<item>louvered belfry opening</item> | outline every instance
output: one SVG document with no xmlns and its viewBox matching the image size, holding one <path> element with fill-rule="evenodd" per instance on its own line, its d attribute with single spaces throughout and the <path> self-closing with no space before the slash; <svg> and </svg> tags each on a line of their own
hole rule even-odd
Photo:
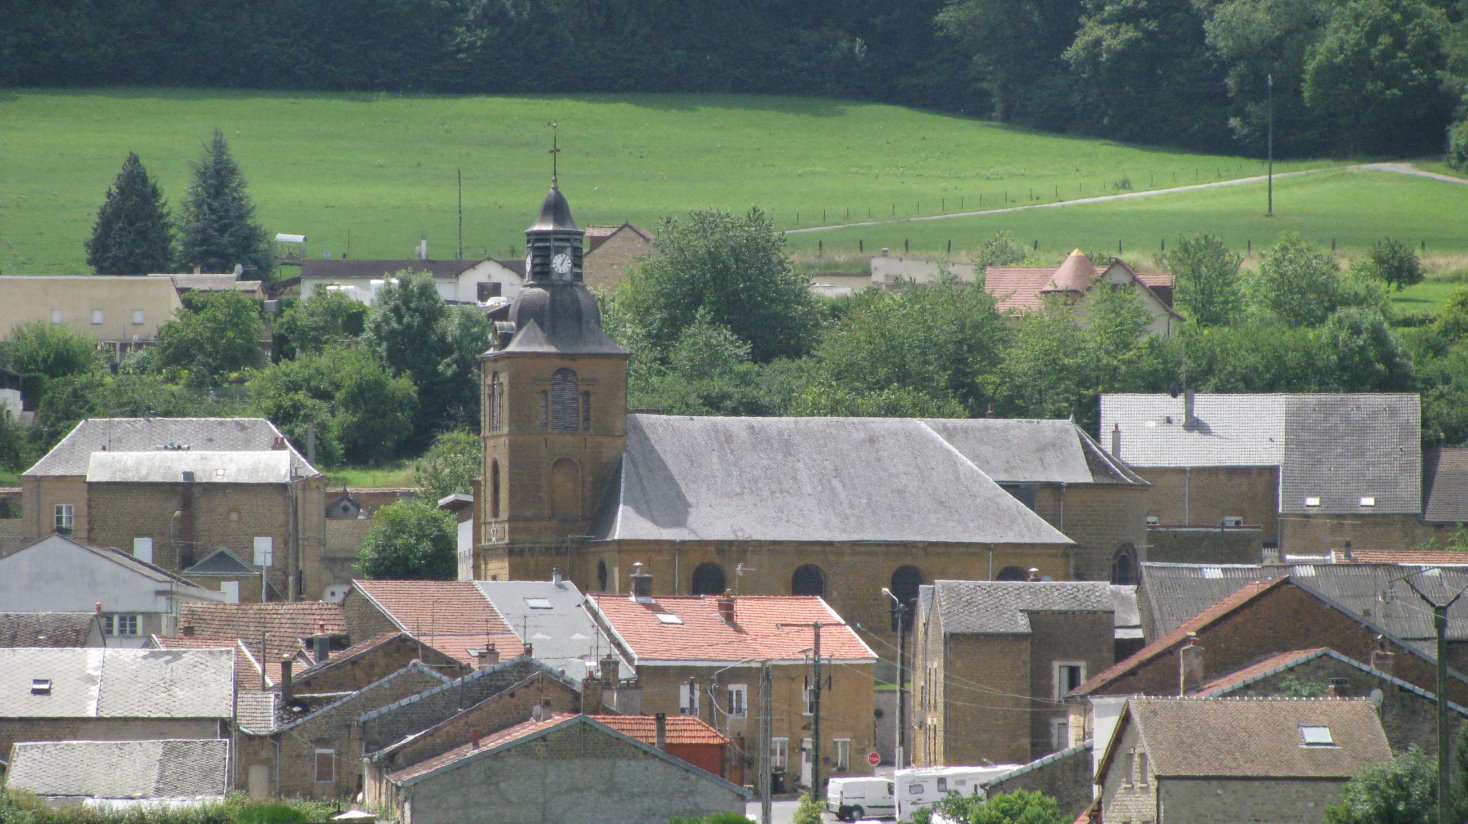
<svg viewBox="0 0 1468 824">
<path fill-rule="evenodd" d="M 551 431 L 574 432 L 579 430 L 581 424 L 579 378 L 574 371 L 565 368 L 554 371 L 551 381 Z"/>
</svg>

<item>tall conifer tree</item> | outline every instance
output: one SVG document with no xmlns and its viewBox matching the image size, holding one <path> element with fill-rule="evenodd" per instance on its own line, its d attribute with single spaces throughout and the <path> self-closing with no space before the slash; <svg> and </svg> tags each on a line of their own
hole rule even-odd
<svg viewBox="0 0 1468 824">
<path fill-rule="evenodd" d="M 139 275 L 169 271 L 173 261 L 173 234 L 167 206 L 160 188 L 148 174 L 136 153 L 130 152 L 99 210 L 92 234 L 86 243 L 87 261 L 98 275 Z"/>
<path fill-rule="evenodd" d="M 222 132 L 216 128 L 193 172 L 194 177 L 182 209 L 181 226 L 181 263 L 188 268 L 196 266 L 207 272 L 231 272 L 237 263 L 243 265 L 252 277 L 268 280 L 275 266 L 274 254 L 264 229 L 254 221 L 254 206 L 245 190 L 246 183 L 230 152 Z"/>
</svg>

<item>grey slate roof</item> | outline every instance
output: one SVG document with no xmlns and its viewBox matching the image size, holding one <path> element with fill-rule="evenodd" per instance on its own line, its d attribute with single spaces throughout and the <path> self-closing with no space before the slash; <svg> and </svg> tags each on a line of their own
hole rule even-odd
<svg viewBox="0 0 1468 824">
<path fill-rule="evenodd" d="M 161 740 L 24 742 L 15 744 L 14 757 L 7 776 L 7 786 L 55 799 L 94 799 L 98 801 L 188 800 L 221 799 L 228 790 L 228 739 L 165 739 Z"/>
<path fill-rule="evenodd" d="M 242 731 L 255 734 L 265 734 L 273 730 L 277 723 L 277 714 L 279 693 L 274 691 L 242 690 L 237 694 L 236 723 Z"/>
<path fill-rule="evenodd" d="M 1468 522 L 1468 448 L 1441 448 L 1428 451 L 1424 456 L 1423 507 L 1423 519 L 1432 522 Z"/>
<path fill-rule="evenodd" d="M 1416 394 L 1196 394 L 1194 425 L 1184 425 L 1184 399 L 1161 395 L 1110 394 L 1101 396 L 1101 432 L 1121 427 L 1121 458 L 1134 467 L 1185 467 L 1276 466 L 1280 468 L 1279 512 L 1289 514 L 1332 513 L 1418 513 L 1421 506 L 1420 402 Z M 1361 498 L 1375 498 L 1375 505 L 1361 505 Z M 1319 498 L 1319 504 L 1306 506 L 1306 498 Z"/>
<path fill-rule="evenodd" d="M 1251 581 L 1288 576 L 1292 582 L 1315 592 L 1350 613 L 1374 623 L 1396 637 L 1413 643 L 1435 638 L 1430 608 L 1424 606 L 1405 583 L 1397 580 L 1411 571 L 1399 565 L 1358 563 L 1273 565 L 1204 565 L 1146 563 L 1142 565 L 1138 598 L 1147 639 L 1155 640 Z M 1444 568 L 1415 575 L 1412 580 L 1428 596 L 1443 603 L 1468 585 L 1468 569 Z M 1468 640 L 1468 599 L 1462 599 L 1449 610 L 1447 636 L 1451 640 Z M 1432 645 L 1414 644 L 1433 655 Z"/>
<path fill-rule="evenodd" d="M 1073 421 L 1041 419 L 924 419 L 924 423 L 997 483 L 1099 483 L 1148 485 L 1122 462 L 1112 458 Z"/>
<path fill-rule="evenodd" d="M 436 278 L 453 278 L 468 269 L 479 264 L 483 260 L 430 260 L 408 259 L 308 259 L 302 261 L 300 276 L 304 279 L 367 278 L 380 278 L 405 270 L 420 272 L 427 272 Z"/>
<path fill-rule="evenodd" d="M 930 427 L 916 419 L 691 417 L 629 414 L 624 455 L 591 530 L 596 539 L 701 540 L 871 541 L 1066 545 L 1074 543 L 1014 498 Z"/>
<path fill-rule="evenodd" d="M 188 451 L 167 450 L 144 452 L 105 451 L 91 453 L 86 474 L 88 482 L 178 483 L 188 473 L 197 484 L 285 484 L 291 481 L 292 456 L 283 450 L 240 452 Z"/>
<path fill-rule="evenodd" d="M 1115 613 L 1110 585 L 1104 582 L 1018 582 L 938 580 L 933 583 L 933 604 L 945 634 L 1027 634 L 1031 631 L 1029 612 L 1094 612 Z"/>
<path fill-rule="evenodd" d="M 211 553 L 184 571 L 187 575 L 228 575 L 259 574 L 259 569 L 250 566 L 229 550 L 222 548 Z"/>
<path fill-rule="evenodd" d="M 201 587 L 177 575 L 151 563 L 143 561 L 128 553 L 115 548 L 96 547 L 81 543 L 68 536 L 52 534 L 5 556 L 10 559 L 22 552 L 34 549 L 38 553 L 55 552 L 59 544 L 64 544 L 102 557 L 133 573 L 169 586 L 175 592 L 183 596 L 211 601 L 219 601 L 224 598 L 219 592 Z"/>
<path fill-rule="evenodd" d="M 523 643 L 531 645 L 536 659 L 578 681 L 588 676 L 586 663 L 595 664 L 600 657 L 617 651 L 582 606 L 585 596 L 568 580 L 557 581 L 476 581 L 475 586 Z M 623 669 L 630 670 L 630 663 L 622 660 Z"/>
<path fill-rule="evenodd" d="M 271 422 L 263 418 L 120 418 L 116 419 L 88 419 L 81 422 L 49 452 L 23 474 L 27 476 L 85 476 L 93 453 L 105 451 L 136 452 L 153 452 L 169 447 L 185 446 L 190 450 L 213 452 L 271 452 L 281 433 Z M 290 455 L 291 466 L 296 478 L 320 474 L 286 441 L 284 451 Z"/>
<path fill-rule="evenodd" d="M 234 715 L 234 650 L 225 649 L 160 650 L 121 648 L 0 648 L 0 718 L 208 718 L 231 719 Z M 37 678 L 51 682 L 48 694 L 35 694 L 34 687 Z"/>
<path fill-rule="evenodd" d="M 92 613 L 30 612 L 0 612 L 0 648 L 29 647 L 86 647 L 96 623 L 96 616 Z"/>
</svg>

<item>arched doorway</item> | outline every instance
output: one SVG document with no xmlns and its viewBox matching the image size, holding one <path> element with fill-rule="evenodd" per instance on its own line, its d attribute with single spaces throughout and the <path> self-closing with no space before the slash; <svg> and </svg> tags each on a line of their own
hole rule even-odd
<svg viewBox="0 0 1468 824">
<path fill-rule="evenodd" d="M 791 585 L 791 595 L 810 595 L 823 596 L 825 592 L 825 579 L 823 571 L 817 566 L 812 564 L 806 564 L 797 568 L 792 576 Z"/>
<path fill-rule="evenodd" d="M 1113 555 L 1110 580 L 1112 584 L 1127 585 L 1133 585 L 1137 583 L 1137 570 L 1135 547 L 1130 543 L 1119 546 Z"/>
<path fill-rule="evenodd" d="M 898 609 L 892 609 L 892 630 L 899 631 L 899 614 L 900 616 L 900 629 L 905 632 L 911 630 L 915 614 L 915 607 L 919 588 L 924 582 L 923 574 L 916 566 L 904 565 L 899 567 L 893 572 L 890 582 L 889 591 L 898 599 L 900 606 L 900 614 Z"/>
<path fill-rule="evenodd" d="M 726 589 L 726 581 L 724 571 L 718 563 L 706 562 L 697 566 L 692 573 L 691 588 L 691 595 L 722 595 Z"/>
<path fill-rule="evenodd" d="M 1028 573 L 1025 569 L 1015 566 L 1006 566 L 996 575 L 995 580 L 1000 581 L 1025 581 L 1028 577 Z"/>
</svg>

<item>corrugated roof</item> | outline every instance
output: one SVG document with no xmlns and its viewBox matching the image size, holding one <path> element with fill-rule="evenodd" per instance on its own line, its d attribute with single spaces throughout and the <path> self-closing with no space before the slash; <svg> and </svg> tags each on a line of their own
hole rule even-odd
<svg viewBox="0 0 1468 824">
<path fill-rule="evenodd" d="M 414 635 L 501 634 L 512 631 L 472 581 L 372 580 L 353 580 L 353 586 L 392 619 L 401 629 Z"/>
<path fill-rule="evenodd" d="M 1093 612 L 1114 614 L 1114 603 L 1110 585 L 1104 582 L 1018 582 L 937 580 L 933 585 L 935 607 L 945 633 L 1027 634 L 1031 631 L 1029 612 Z"/>
<path fill-rule="evenodd" d="M 97 620 L 94 613 L 37 612 L 0 612 L 0 647 L 87 647 Z"/>
<path fill-rule="evenodd" d="M 718 617 L 717 598 L 697 596 L 663 596 L 644 604 L 624 595 L 592 594 L 592 602 L 613 631 L 615 638 L 631 652 L 637 666 L 685 661 L 742 662 L 752 660 L 802 660 L 803 651 L 812 645 L 812 629 L 778 624 L 829 622 L 822 632 L 822 658 L 864 662 L 878 657 L 820 596 L 735 596 L 735 617 L 732 626 Z M 676 623 L 658 616 L 676 616 Z"/>
<path fill-rule="evenodd" d="M 1001 483 L 1117 483 L 1144 486 L 1148 484 L 1121 462 L 1113 459 L 1073 421 L 1034 419 L 925 419 L 921 422 L 934 431 L 994 481 Z"/>
<path fill-rule="evenodd" d="M 703 745 L 728 745 L 729 739 L 700 718 L 682 715 L 666 715 L 665 720 L 665 739 L 668 744 Z M 591 714 L 591 718 L 623 734 L 651 745 L 657 746 L 656 724 L 657 718 L 652 715 L 617 715 Z"/>
<path fill-rule="evenodd" d="M 1468 448 L 1440 448 L 1427 451 L 1424 455 L 1423 519 L 1432 522 L 1468 522 Z"/>
<path fill-rule="evenodd" d="M 190 475 L 196 484 L 285 484 L 293 480 L 291 473 L 292 456 L 285 450 L 240 452 L 186 451 L 163 451 L 131 452 L 108 451 L 91 453 L 86 474 L 88 482 L 178 483 Z"/>
<path fill-rule="evenodd" d="M 628 414 L 627 441 L 621 464 L 599 511 L 592 532 L 600 540 L 715 540 L 868 541 L 1070 545 L 1070 540 L 1006 492 L 930 427 L 915 419 L 684 417 Z"/>
<path fill-rule="evenodd" d="M 7 773 L 7 786 L 52 798 L 111 800 L 171 800 L 223 798 L 228 789 L 228 739 L 166 739 L 121 741 L 55 741 L 15 743 L 12 762 Z"/>
<path fill-rule="evenodd" d="M 207 452 L 240 452 L 273 451 L 276 439 L 284 436 L 265 418 L 119 418 L 115 419 L 88 419 L 81 422 L 45 456 L 23 474 L 27 476 L 85 476 L 92 453 L 107 451 L 148 452 L 180 447 Z M 286 441 L 283 451 L 291 456 L 292 468 L 297 478 L 320 474 Z"/>
<path fill-rule="evenodd" d="M 1129 717 L 1137 726 L 1152 768 L 1159 777 L 1306 778 L 1353 778 L 1367 765 L 1388 760 L 1393 756 L 1374 706 L 1368 701 L 1356 699 L 1235 699 L 1133 698 L 1118 729 L 1119 733 Z M 1326 726 L 1334 746 L 1305 746 L 1301 731 L 1301 726 Z"/>
<path fill-rule="evenodd" d="M 234 714 L 234 653 L 227 649 L 164 650 L 119 648 L 0 648 L 0 718 L 232 718 Z M 45 690 L 38 689 L 37 682 L 50 682 Z"/>
</svg>

